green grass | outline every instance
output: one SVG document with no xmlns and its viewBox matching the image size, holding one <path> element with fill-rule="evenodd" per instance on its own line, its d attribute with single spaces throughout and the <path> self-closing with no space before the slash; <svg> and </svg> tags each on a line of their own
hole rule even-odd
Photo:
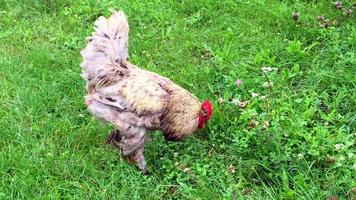
<svg viewBox="0 0 356 200">
<path fill-rule="evenodd" d="M 333 1 L 293 0 L 235 0 L 217 1 L 213 0 L 177 1 L 105 1 L 36 0 L 28 1 L 0 0 L 0 199 L 229 199 L 324 199 L 335 197 L 342 199 L 356 199 L 355 119 L 356 101 L 355 87 L 356 79 L 356 29 L 355 10 L 353 16 L 347 16 L 335 9 Z M 88 113 L 84 104 L 84 82 L 80 77 L 80 51 L 85 45 L 84 39 L 91 33 L 93 22 L 101 15 L 108 16 L 110 7 L 124 10 L 128 16 L 130 24 L 130 59 L 135 64 L 168 77 L 194 93 L 201 99 L 208 98 L 214 102 L 215 110 L 213 118 L 205 129 L 182 142 L 174 143 L 164 141 L 161 133 L 150 133 L 151 141 L 147 144 L 145 156 L 152 175 L 145 176 L 138 172 L 135 167 L 125 162 L 114 148 L 103 144 L 112 127 L 101 124 Z M 326 29 L 320 28 L 316 19 L 317 15 L 324 15 L 326 19 L 335 19 L 335 25 Z M 234 99 L 249 102 L 244 109 L 230 102 Z M 266 75 L 260 69 L 267 66 L 279 69 Z M 295 10 L 301 13 L 299 22 L 292 21 L 291 15 Z M 261 87 L 265 81 L 273 81 L 273 88 Z M 351 8 L 353 1 L 344 1 L 343 8 Z M 251 128 L 252 120 L 260 122 L 257 127 Z M 235 85 L 236 79 L 242 79 L 241 87 Z M 262 127 L 266 120 L 270 124 L 267 129 Z M 250 93 L 258 93 L 259 97 L 252 97 Z"/>
</svg>

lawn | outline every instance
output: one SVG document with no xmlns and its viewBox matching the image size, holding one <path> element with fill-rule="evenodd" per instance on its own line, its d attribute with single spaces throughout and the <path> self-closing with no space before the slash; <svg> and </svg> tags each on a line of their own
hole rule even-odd
<svg viewBox="0 0 356 200">
<path fill-rule="evenodd" d="M 214 0 L 174 1 L 54 0 L 0 0 L 0 199 L 334 199 L 356 199 L 356 95 L 355 91 L 356 75 L 356 36 L 355 3 L 350 0 L 336 6 L 334 1 L 300 0 Z M 89 114 L 84 103 L 85 84 L 80 75 L 81 50 L 85 45 L 85 39 L 93 30 L 93 23 L 100 15 L 109 16 L 109 8 L 123 9 L 128 17 L 130 25 L 130 61 L 141 67 L 168 77 L 193 93 L 202 100 L 209 99 L 213 102 L 215 109 L 213 117 L 206 128 L 181 142 L 166 142 L 158 131 L 150 133 L 151 140 L 146 146 L 145 155 L 151 175 L 144 176 L 124 160 L 115 149 L 104 142 L 112 127 L 101 123 Z"/>
</svg>

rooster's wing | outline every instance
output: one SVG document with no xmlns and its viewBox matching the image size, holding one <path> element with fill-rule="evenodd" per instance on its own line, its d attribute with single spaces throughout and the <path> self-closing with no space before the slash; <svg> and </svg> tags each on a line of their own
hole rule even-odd
<svg viewBox="0 0 356 200">
<path fill-rule="evenodd" d="M 169 98 L 169 93 L 165 90 L 163 80 L 161 80 L 150 73 L 140 69 L 136 69 L 130 73 L 127 77 L 122 78 L 121 80 L 114 84 L 109 86 L 98 88 L 96 94 L 97 98 L 96 99 L 104 104 L 112 106 L 116 109 L 120 111 L 124 111 L 133 112 L 139 116 L 146 115 L 153 115 L 157 114 L 162 113 L 168 104 Z"/>
</svg>

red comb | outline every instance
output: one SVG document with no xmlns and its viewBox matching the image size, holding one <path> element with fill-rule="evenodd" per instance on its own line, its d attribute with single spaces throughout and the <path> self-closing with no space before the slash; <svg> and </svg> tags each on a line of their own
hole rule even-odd
<svg viewBox="0 0 356 200">
<path fill-rule="evenodd" d="M 207 112 L 207 118 L 209 119 L 211 116 L 213 111 L 213 107 L 210 101 L 206 100 L 205 100 L 202 105 L 201 107 L 203 107 L 201 108 Z"/>
</svg>

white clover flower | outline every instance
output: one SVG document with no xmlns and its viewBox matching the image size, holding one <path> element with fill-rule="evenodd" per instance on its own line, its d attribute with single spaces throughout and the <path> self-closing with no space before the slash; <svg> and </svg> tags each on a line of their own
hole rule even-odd
<svg viewBox="0 0 356 200">
<path fill-rule="evenodd" d="M 262 86 L 266 88 L 268 87 L 272 87 L 273 86 L 273 82 L 265 82 L 265 84 L 264 82 Z"/>
<path fill-rule="evenodd" d="M 259 122 L 255 120 L 251 120 L 248 127 L 251 129 L 256 128 L 259 124 Z"/>
<path fill-rule="evenodd" d="M 191 169 L 189 167 L 185 167 L 183 170 L 183 172 L 189 172 Z"/>
<path fill-rule="evenodd" d="M 268 121 L 264 121 L 263 126 L 264 130 L 265 129 L 269 128 L 270 124 Z"/>
<path fill-rule="evenodd" d="M 237 99 L 236 98 L 232 99 L 231 103 L 237 105 L 241 104 L 239 103 L 241 102 Z"/>
<path fill-rule="evenodd" d="M 247 106 L 248 102 L 249 101 L 243 101 L 239 102 L 240 109 L 241 108 L 245 108 Z"/>
<path fill-rule="evenodd" d="M 342 9 L 343 5 L 342 7 L 342 2 L 338 1 L 336 1 L 335 4 L 335 8 L 338 9 Z"/>
<path fill-rule="evenodd" d="M 321 15 L 317 17 L 318 21 L 324 21 L 324 19 L 325 19 L 323 15 Z"/>
<path fill-rule="evenodd" d="M 353 159 L 354 155 L 352 152 L 350 153 L 348 153 L 348 157 L 350 160 Z"/>
<path fill-rule="evenodd" d="M 225 100 L 223 98 L 219 98 L 218 101 L 219 104 L 222 104 Z"/>
<path fill-rule="evenodd" d="M 232 173 L 231 174 L 235 173 L 235 167 L 231 164 L 230 164 L 227 169 L 228 173 Z"/>
<path fill-rule="evenodd" d="M 254 97 L 258 97 L 260 95 L 257 93 L 251 93 L 251 96 Z"/>
<path fill-rule="evenodd" d="M 261 68 L 263 72 L 264 73 L 266 74 L 272 71 L 273 69 L 270 67 L 263 67 Z"/>
<path fill-rule="evenodd" d="M 303 159 L 304 155 L 302 153 L 298 153 L 300 154 L 297 154 L 297 157 L 299 160 Z"/>
<path fill-rule="evenodd" d="M 265 95 L 260 97 L 262 99 L 266 99 L 268 97 Z"/>
<path fill-rule="evenodd" d="M 336 151 L 340 150 L 342 145 L 340 144 L 336 144 L 334 145 L 335 149 L 336 150 L 338 150 Z"/>
</svg>

